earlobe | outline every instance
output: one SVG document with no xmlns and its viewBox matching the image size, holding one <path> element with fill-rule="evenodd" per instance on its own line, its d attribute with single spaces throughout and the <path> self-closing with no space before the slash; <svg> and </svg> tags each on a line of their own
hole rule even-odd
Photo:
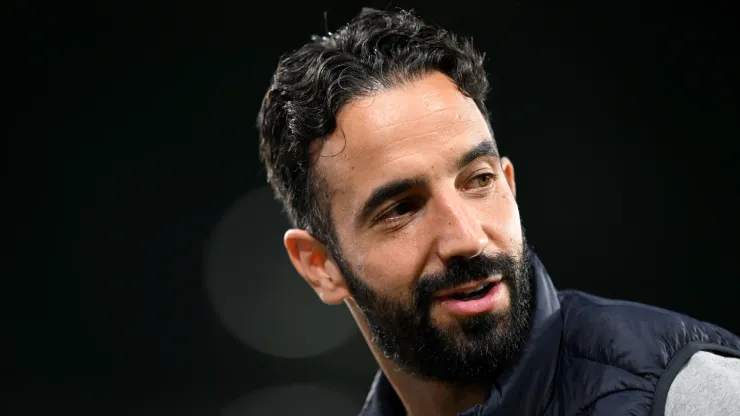
<svg viewBox="0 0 740 416">
<path fill-rule="evenodd" d="M 321 299 L 328 304 L 338 304 L 344 301 L 349 295 L 344 279 L 324 245 L 305 230 L 295 229 L 289 229 L 284 236 L 284 243 L 290 259 L 295 269 L 314 290 Z"/>
<path fill-rule="evenodd" d="M 506 157 L 501 157 L 501 166 L 506 180 L 511 190 L 513 196 L 516 197 L 516 187 L 514 175 L 514 169 L 513 164 L 510 159 Z"/>
</svg>

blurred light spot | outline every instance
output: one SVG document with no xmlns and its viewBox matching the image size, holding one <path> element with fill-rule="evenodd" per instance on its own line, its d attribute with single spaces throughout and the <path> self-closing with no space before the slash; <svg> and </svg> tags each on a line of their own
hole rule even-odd
<svg viewBox="0 0 740 416">
<path fill-rule="evenodd" d="M 297 384 L 285 386 L 271 387 L 253 392 L 235 401 L 222 411 L 222 416 L 258 416 L 262 415 L 289 416 L 297 415 L 306 416 L 341 416 L 356 415 L 360 410 L 363 403 L 353 403 L 350 399 L 339 393 L 320 386 L 307 384 Z"/>
<path fill-rule="evenodd" d="M 274 198 L 270 188 L 264 187 L 255 190 L 233 205 L 214 230 L 206 250 L 205 279 L 211 302 L 225 326 L 233 335 L 252 348 L 271 355 L 294 358 L 319 355 L 344 343 L 356 330 L 356 325 L 344 306 L 331 307 L 323 304 L 305 281 L 293 268 L 283 244 L 283 237 L 290 224 L 279 203 Z"/>
</svg>

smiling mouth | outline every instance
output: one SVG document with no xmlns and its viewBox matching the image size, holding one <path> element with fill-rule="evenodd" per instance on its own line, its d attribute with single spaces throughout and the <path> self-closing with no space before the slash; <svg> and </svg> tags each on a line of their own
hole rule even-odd
<svg viewBox="0 0 740 416">
<path fill-rule="evenodd" d="M 480 299 L 488 293 L 492 287 L 499 283 L 501 279 L 498 277 L 493 277 L 487 279 L 458 286 L 454 288 L 442 291 L 434 296 L 440 300 L 448 299 L 463 300 L 473 300 Z"/>
<path fill-rule="evenodd" d="M 458 300 L 462 300 L 466 301 L 479 299 L 486 295 L 488 292 L 496 283 L 492 282 L 487 282 L 489 283 L 484 283 L 470 290 L 464 292 L 447 295 L 447 297 Z"/>
</svg>

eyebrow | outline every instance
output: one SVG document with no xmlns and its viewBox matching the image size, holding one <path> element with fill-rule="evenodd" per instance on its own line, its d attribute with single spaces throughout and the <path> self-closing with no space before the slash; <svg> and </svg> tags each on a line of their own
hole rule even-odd
<svg viewBox="0 0 740 416">
<path fill-rule="evenodd" d="M 489 139 L 485 139 L 461 156 L 456 165 L 457 169 L 460 170 L 479 158 L 486 157 L 490 157 L 498 160 L 499 156 L 493 140 Z"/>
<path fill-rule="evenodd" d="M 357 218 L 357 224 L 362 224 L 368 221 L 376 209 L 387 201 L 416 187 L 426 185 L 428 179 L 422 175 L 417 177 L 395 180 L 375 188 L 363 206 L 360 214 Z M 482 157 L 492 157 L 498 160 L 498 153 L 492 139 L 485 139 L 462 155 L 457 161 L 455 165 L 459 171 L 474 161 Z"/>
<path fill-rule="evenodd" d="M 421 175 L 417 177 L 402 179 L 389 182 L 374 189 L 369 197 L 363 206 L 360 216 L 358 218 L 358 224 L 366 223 L 377 208 L 387 201 L 413 188 L 426 184 L 427 179 Z"/>
</svg>

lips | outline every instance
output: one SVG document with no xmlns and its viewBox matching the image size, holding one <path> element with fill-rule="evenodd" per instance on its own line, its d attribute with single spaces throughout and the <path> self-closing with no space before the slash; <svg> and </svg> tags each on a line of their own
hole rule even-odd
<svg viewBox="0 0 740 416">
<path fill-rule="evenodd" d="M 436 298 L 448 297 L 455 295 L 463 295 L 467 293 L 473 293 L 482 289 L 487 285 L 501 281 L 501 276 L 495 276 L 489 278 L 472 282 L 457 286 L 453 288 L 437 292 L 435 295 Z"/>
</svg>

